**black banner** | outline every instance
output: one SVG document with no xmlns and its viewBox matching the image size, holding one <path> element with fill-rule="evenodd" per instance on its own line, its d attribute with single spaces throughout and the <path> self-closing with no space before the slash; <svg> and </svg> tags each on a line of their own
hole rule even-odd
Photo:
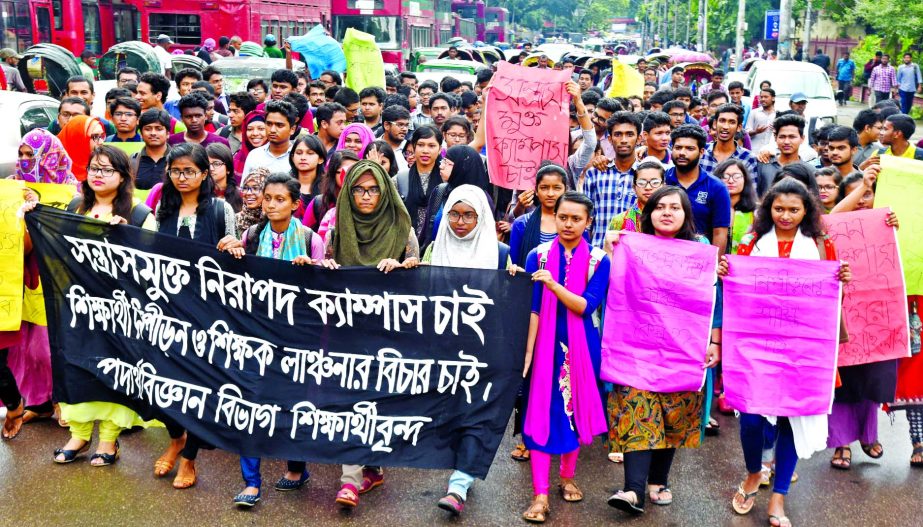
<svg viewBox="0 0 923 527">
<path fill-rule="evenodd" d="M 48 315 L 56 400 L 63 402 L 112 401 L 132 407 L 145 417 L 169 416 L 215 447 L 246 455 L 321 462 L 461 469 L 476 477 L 485 477 L 506 427 L 521 380 L 530 307 L 531 283 L 526 276 L 510 277 L 506 272 L 434 267 L 395 271 L 386 275 L 372 268 L 329 270 L 250 256 L 237 260 L 206 245 L 125 226 L 115 227 L 42 206 L 25 216 L 38 255 Z"/>
</svg>

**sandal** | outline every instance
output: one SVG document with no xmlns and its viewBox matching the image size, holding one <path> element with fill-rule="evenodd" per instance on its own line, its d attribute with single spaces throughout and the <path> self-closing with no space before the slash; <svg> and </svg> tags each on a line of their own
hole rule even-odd
<svg viewBox="0 0 923 527">
<path fill-rule="evenodd" d="M 866 455 L 873 459 L 878 459 L 882 457 L 884 453 L 883 447 L 880 442 L 876 441 L 871 444 L 860 444 L 863 451 Z M 874 455 L 872 451 L 876 448 L 878 449 L 878 454 Z"/>
<path fill-rule="evenodd" d="M 759 492 L 759 488 L 755 491 L 751 493 L 746 493 L 742 482 L 738 487 L 738 488 L 734 497 L 732 500 L 732 508 L 737 514 L 744 515 L 749 514 L 755 503 L 755 498 Z M 737 496 L 743 497 L 742 503 L 738 504 Z M 747 503 L 749 500 L 749 506 Z"/>
<path fill-rule="evenodd" d="M 363 468 L 363 480 L 358 492 L 364 494 L 383 484 L 384 480 L 383 472 L 379 467 L 378 469 L 372 468 Z"/>
<path fill-rule="evenodd" d="M 512 459 L 523 462 L 529 461 L 530 457 L 530 452 L 523 443 L 519 443 L 514 449 L 511 454 Z"/>
<path fill-rule="evenodd" d="M 548 495 L 535 495 L 529 508 L 522 515 L 524 520 L 531 523 L 544 523 L 550 510 L 548 503 Z"/>
<path fill-rule="evenodd" d="M 644 513 L 643 507 L 639 506 L 637 495 L 632 491 L 627 492 L 620 490 L 609 498 L 607 504 L 617 509 L 633 514 L 640 514 Z"/>
<path fill-rule="evenodd" d="M 564 482 L 560 483 L 559 488 L 562 498 L 566 502 L 579 502 L 583 500 L 584 496 L 582 492 L 573 480 L 564 480 Z"/>
<path fill-rule="evenodd" d="M 705 428 L 704 432 L 706 436 L 713 437 L 720 435 L 720 424 L 713 418 L 709 417 L 708 422 Z"/>
<path fill-rule="evenodd" d="M 449 512 L 454 516 L 459 516 L 463 510 L 465 505 L 465 499 L 455 493 L 450 492 L 438 501 L 437 506 L 441 509 Z"/>
<path fill-rule="evenodd" d="M 836 469 L 843 470 L 850 470 L 851 466 L 851 451 L 850 447 L 839 447 L 835 449 L 833 457 L 830 462 L 831 466 Z M 846 457 L 847 452 L 850 456 Z"/>
<path fill-rule="evenodd" d="M 19 412 L 17 413 L 8 409 L 2 428 L 2 438 L 9 440 L 15 438 L 19 433 L 24 423 L 24 413 L 25 415 L 24 401 L 22 400 L 16 409 Z"/>
<path fill-rule="evenodd" d="M 792 527 L 792 524 L 790 520 L 787 516 L 783 516 L 769 515 L 768 519 L 771 527 Z M 774 520 L 779 523 L 773 523 Z"/>
<path fill-rule="evenodd" d="M 31 422 L 49 419 L 52 417 L 52 412 L 46 412 L 38 413 L 32 410 L 26 409 L 23 414 L 23 424 L 27 424 Z"/>
<path fill-rule="evenodd" d="M 179 468 L 172 484 L 175 489 L 181 490 L 193 487 L 197 481 L 197 473 L 194 461 L 191 461 L 181 457 Z"/>
<path fill-rule="evenodd" d="M 251 508 L 255 506 L 261 499 L 261 491 L 258 491 L 258 493 L 254 495 L 246 494 L 241 493 L 236 496 L 233 501 L 236 506 L 244 508 Z"/>
<path fill-rule="evenodd" d="M 306 469 L 300 476 L 299 480 L 290 480 L 283 476 L 278 480 L 274 486 L 274 489 L 278 491 L 291 491 L 300 489 L 307 483 L 310 478 L 310 474 Z"/>
<path fill-rule="evenodd" d="M 673 503 L 672 490 L 665 486 L 661 486 L 654 492 L 649 491 L 649 498 L 650 502 L 656 505 L 663 506 L 667 506 Z M 660 495 L 664 493 L 669 493 L 670 497 L 661 499 Z"/>
<path fill-rule="evenodd" d="M 165 476 L 173 470 L 176 461 L 176 457 L 171 458 L 165 455 L 161 457 L 155 462 L 154 467 L 154 476 L 159 478 Z"/>
<path fill-rule="evenodd" d="M 914 445 L 910 462 L 911 467 L 919 468 L 923 468 L 923 444 L 918 443 Z M 913 458 L 915 457 L 919 457 L 922 459 L 919 461 L 914 461 Z"/>
<path fill-rule="evenodd" d="M 345 508 L 356 508 L 359 502 L 359 493 L 355 486 L 351 484 L 344 484 L 336 495 L 335 502 Z"/>
<path fill-rule="evenodd" d="M 88 452 L 90 445 L 90 441 L 87 441 L 79 450 L 66 450 L 62 448 L 56 449 L 54 452 L 54 461 L 59 464 L 67 464 L 74 461 L 83 453 Z M 61 461 L 56 458 L 60 455 L 65 456 Z"/>
<path fill-rule="evenodd" d="M 624 454 L 620 452 L 612 452 L 608 454 L 608 459 L 610 462 L 617 463 L 623 463 L 624 461 Z"/>
<path fill-rule="evenodd" d="M 763 464 L 761 470 L 761 474 L 760 487 L 763 487 L 771 485 L 771 479 L 774 474 L 772 468 Z"/>
<path fill-rule="evenodd" d="M 120 445 L 117 439 L 115 442 L 115 452 L 112 454 L 97 452 L 90 457 L 90 462 L 91 466 L 98 467 L 113 465 L 120 457 Z M 102 460 L 102 463 L 94 463 L 92 462 L 97 459 Z"/>
</svg>

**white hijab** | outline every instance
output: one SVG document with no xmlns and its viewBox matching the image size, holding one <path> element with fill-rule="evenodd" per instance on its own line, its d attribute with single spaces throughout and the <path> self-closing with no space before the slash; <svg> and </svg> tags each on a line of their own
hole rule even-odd
<svg viewBox="0 0 923 527">
<path fill-rule="evenodd" d="M 498 269 L 499 252 L 495 221 L 486 195 L 483 190 L 476 186 L 467 184 L 456 187 L 450 194 L 444 206 L 440 223 L 432 248 L 431 263 L 438 266 L 485 269 Z M 462 202 L 474 209 L 478 216 L 477 224 L 467 236 L 460 238 L 449 225 L 448 213 L 457 202 Z"/>
</svg>

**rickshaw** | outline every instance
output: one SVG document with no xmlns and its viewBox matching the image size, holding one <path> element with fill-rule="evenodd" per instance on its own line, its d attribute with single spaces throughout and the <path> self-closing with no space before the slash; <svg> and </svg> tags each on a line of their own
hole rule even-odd
<svg viewBox="0 0 923 527">
<path fill-rule="evenodd" d="M 456 49 L 458 53 L 457 58 L 459 60 L 482 62 L 479 54 L 476 54 L 475 50 L 471 48 L 456 46 Z M 449 48 L 444 48 L 437 57 L 437 59 L 448 59 L 449 55 Z"/>
<path fill-rule="evenodd" d="M 46 94 L 59 99 L 65 91 L 67 79 L 73 76 L 81 76 L 82 72 L 73 54 L 65 48 L 54 44 L 42 43 L 27 48 L 22 54 L 23 56 L 17 67 L 27 90 L 31 93 Z"/>
<path fill-rule="evenodd" d="M 201 72 L 203 70 L 209 65 L 206 62 L 200 58 L 192 55 L 184 55 L 175 55 L 171 57 L 172 68 L 174 75 L 180 71 L 180 70 L 190 68 Z"/>
<path fill-rule="evenodd" d="M 131 67 L 136 69 L 141 73 L 151 72 L 160 73 L 161 69 L 161 64 L 150 44 L 142 41 L 130 41 L 113 45 L 99 60 L 98 65 L 100 80 L 114 80 L 119 70 L 126 67 Z"/>
<path fill-rule="evenodd" d="M 702 62 L 685 62 L 676 65 L 683 68 L 684 68 L 684 76 L 687 84 L 709 82 L 714 72 L 714 67 L 710 64 Z"/>
<path fill-rule="evenodd" d="M 428 61 L 437 59 L 442 52 L 445 51 L 445 48 L 437 47 L 420 47 L 422 48 L 417 48 L 410 54 L 409 63 L 409 71 L 417 71 L 418 66 Z"/>
<path fill-rule="evenodd" d="M 242 43 L 237 56 L 246 57 L 244 56 L 255 57 L 265 57 L 265 52 L 262 46 L 258 43 L 250 41 L 246 41 Z"/>
<path fill-rule="evenodd" d="M 528 56 L 522 61 L 520 65 L 527 67 L 537 67 L 538 63 L 539 57 L 546 56 L 548 61 L 548 67 L 551 68 L 554 66 L 555 62 L 548 54 L 540 51 L 538 52 L 534 52 Z"/>
</svg>

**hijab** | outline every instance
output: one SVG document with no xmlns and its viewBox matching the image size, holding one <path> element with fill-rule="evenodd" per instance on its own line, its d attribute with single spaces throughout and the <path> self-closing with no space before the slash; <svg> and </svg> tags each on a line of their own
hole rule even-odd
<svg viewBox="0 0 923 527">
<path fill-rule="evenodd" d="M 91 152 L 89 131 L 94 123 L 101 124 L 98 118 L 79 115 L 71 118 L 58 135 L 58 138 L 72 161 L 72 171 L 77 180 L 81 182 L 87 179 L 87 169 Z"/>
<path fill-rule="evenodd" d="M 351 123 L 344 128 L 338 140 L 335 150 L 340 150 L 345 149 L 345 143 L 347 136 L 351 133 L 355 133 L 359 136 L 362 143 L 362 146 L 357 155 L 361 157 L 370 143 L 375 142 L 375 136 L 369 127 L 362 123 Z"/>
<path fill-rule="evenodd" d="M 15 179 L 31 182 L 42 183 L 73 184 L 76 180 L 70 169 L 72 162 L 59 139 L 45 129 L 37 128 L 27 133 L 22 139 L 20 146 L 25 145 L 30 147 L 33 151 L 33 158 L 29 160 L 18 160 Z"/>
<path fill-rule="evenodd" d="M 476 150 L 467 145 L 457 145 L 448 149 L 445 157 L 454 163 L 452 171 L 447 182 L 450 188 L 454 189 L 464 185 L 473 185 L 481 189 L 486 193 L 489 187 L 489 177 L 482 158 Z"/>
<path fill-rule="evenodd" d="M 251 210 L 244 204 L 241 209 L 236 215 L 236 220 L 237 232 L 242 235 L 245 230 L 251 226 L 257 224 L 261 219 L 263 214 L 261 206 Z M 260 167 L 252 170 L 241 180 L 241 188 L 251 181 L 259 188 L 262 189 L 265 179 L 269 176 L 270 172 L 268 168 Z"/>
<path fill-rule="evenodd" d="M 337 199 L 336 227 L 333 231 L 332 245 L 335 259 L 339 264 L 346 266 L 375 266 L 383 259 L 391 258 L 400 260 L 404 254 L 411 229 L 410 218 L 401 201 L 396 187 L 388 175 L 378 163 L 368 160 L 362 160 L 355 164 L 347 174 L 341 191 Z M 369 214 L 360 213 L 350 190 L 361 176 L 370 171 L 381 190 L 380 199 L 374 211 Z"/>
<path fill-rule="evenodd" d="M 452 190 L 443 208 L 442 217 L 432 248 L 431 264 L 441 266 L 484 269 L 498 269 L 499 248 L 496 236 L 496 226 L 487 197 L 483 190 L 473 185 L 465 184 Z M 453 206 L 460 202 L 473 208 L 478 215 L 477 224 L 467 236 L 461 239 L 449 225 L 448 215 Z"/>
<path fill-rule="evenodd" d="M 234 169 L 235 175 L 239 178 L 243 176 L 243 171 L 247 157 L 250 151 L 256 148 L 250 141 L 247 135 L 247 128 L 250 123 L 260 121 L 265 122 L 266 113 L 261 110 L 253 110 L 246 115 L 242 125 L 242 139 L 240 148 L 234 157 Z"/>
</svg>

